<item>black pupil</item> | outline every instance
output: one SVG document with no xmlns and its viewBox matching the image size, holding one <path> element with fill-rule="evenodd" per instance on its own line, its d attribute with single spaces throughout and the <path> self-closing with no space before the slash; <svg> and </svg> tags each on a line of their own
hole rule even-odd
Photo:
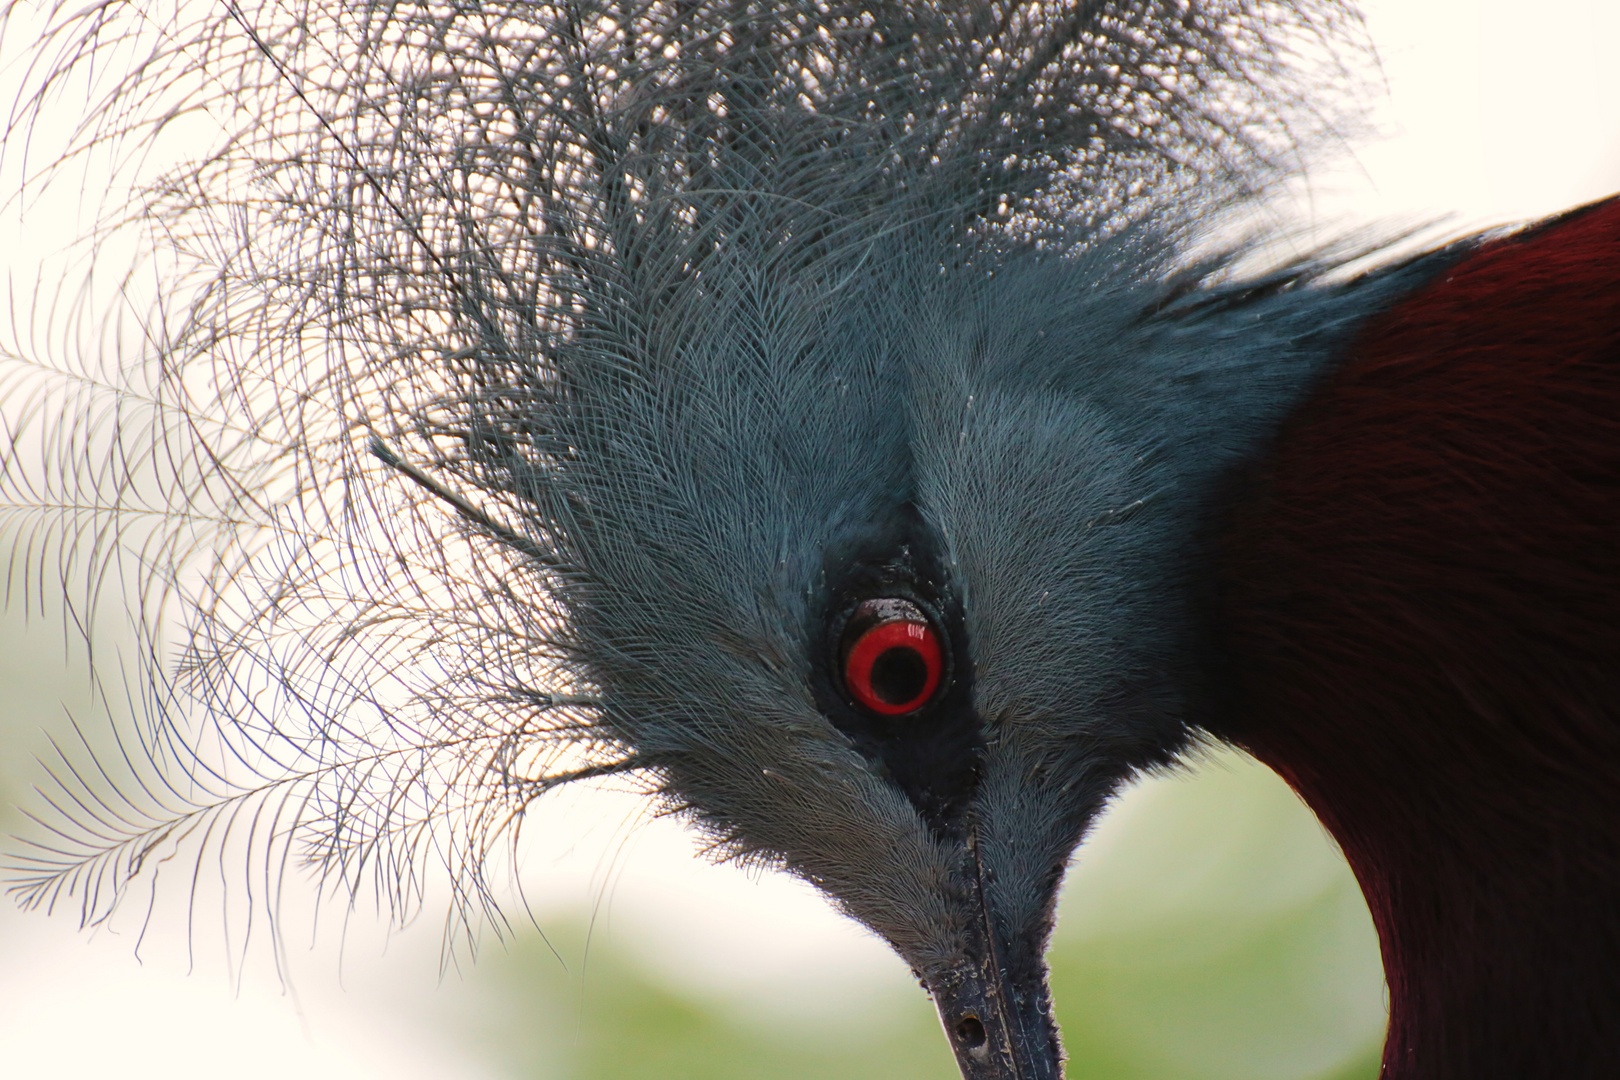
<svg viewBox="0 0 1620 1080">
<path fill-rule="evenodd" d="M 915 648 L 897 646 L 886 650 L 874 660 L 870 673 L 870 685 L 875 695 L 887 704 L 898 705 L 913 701 L 921 694 L 926 684 L 928 674 L 926 661 Z"/>
</svg>

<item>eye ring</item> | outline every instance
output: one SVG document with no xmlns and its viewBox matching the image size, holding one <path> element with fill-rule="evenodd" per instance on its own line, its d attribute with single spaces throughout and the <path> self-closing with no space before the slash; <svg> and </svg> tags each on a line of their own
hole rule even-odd
<svg viewBox="0 0 1620 1080">
<path fill-rule="evenodd" d="M 841 663 L 844 686 L 856 704 L 874 713 L 894 717 L 915 713 L 931 701 L 943 680 L 945 657 L 939 636 L 931 621 L 917 606 L 907 601 L 888 598 L 863 602 L 851 615 L 844 630 Z"/>
</svg>

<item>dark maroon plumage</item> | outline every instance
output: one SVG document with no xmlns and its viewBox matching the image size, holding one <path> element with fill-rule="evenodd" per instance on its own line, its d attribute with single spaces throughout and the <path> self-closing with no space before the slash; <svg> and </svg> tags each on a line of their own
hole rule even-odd
<svg viewBox="0 0 1620 1080">
<path fill-rule="evenodd" d="M 1274 455 L 1227 532 L 1222 613 L 1233 691 L 1230 735 L 1289 780 L 1339 841 L 1363 887 L 1381 938 L 1392 1012 L 1383 1070 L 1387 1080 L 1620 1077 L 1620 484 L 1620 198 L 1478 246 L 1359 333 L 1346 361 L 1282 431 Z"/>
</svg>

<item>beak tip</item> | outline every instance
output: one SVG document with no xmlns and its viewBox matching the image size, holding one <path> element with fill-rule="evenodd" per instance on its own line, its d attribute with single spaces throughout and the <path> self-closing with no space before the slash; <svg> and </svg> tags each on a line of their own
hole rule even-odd
<svg viewBox="0 0 1620 1080">
<path fill-rule="evenodd" d="M 947 985 L 933 988 L 933 994 L 945 1032 L 964 1080 L 1059 1080 L 1061 1075 L 1059 1043 L 1050 1016 L 1044 980 L 1036 993 L 1015 995 L 1003 976 L 993 986 L 971 976 L 951 979 Z"/>
</svg>

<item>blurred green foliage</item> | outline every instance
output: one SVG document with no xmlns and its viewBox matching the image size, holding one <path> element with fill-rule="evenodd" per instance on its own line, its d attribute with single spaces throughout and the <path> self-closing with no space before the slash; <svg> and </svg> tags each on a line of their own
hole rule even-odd
<svg viewBox="0 0 1620 1080">
<path fill-rule="evenodd" d="M 502 1002 L 499 1011 L 475 1020 L 469 1032 L 486 1058 L 524 1078 L 614 1078 L 618 1080 L 796 1080 L 814 1078 L 856 1080 L 931 1080 L 954 1075 L 954 1066 L 931 1009 L 920 990 L 910 1002 L 884 1002 L 884 1024 L 836 1025 L 816 1009 L 803 1024 L 766 1025 L 721 1001 L 703 998 L 688 988 L 666 985 L 623 955 L 594 946 L 571 977 L 536 934 L 523 935 L 511 951 L 481 960 L 473 978 L 496 992 L 480 994 L 482 1000 Z M 547 937 L 558 951 L 571 958 L 585 955 L 579 923 Z"/>
</svg>

